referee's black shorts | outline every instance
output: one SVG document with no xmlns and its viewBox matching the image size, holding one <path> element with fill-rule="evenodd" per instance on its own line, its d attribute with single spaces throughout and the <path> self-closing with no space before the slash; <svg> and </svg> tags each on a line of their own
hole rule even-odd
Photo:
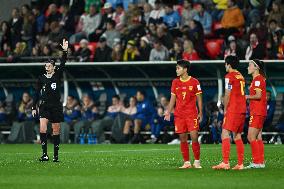
<svg viewBox="0 0 284 189">
<path fill-rule="evenodd" d="M 41 118 L 45 118 L 49 120 L 49 122 L 54 123 L 59 123 L 64 121 L 63 109 L 62 104 L 55 105 L 41 104 L 39 108 L 39 117 Z"/>
</svg>

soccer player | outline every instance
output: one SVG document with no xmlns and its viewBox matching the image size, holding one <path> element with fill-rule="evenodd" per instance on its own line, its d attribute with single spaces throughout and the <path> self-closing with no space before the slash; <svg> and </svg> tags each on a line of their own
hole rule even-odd
<svg viewBox="0 0 284 189">
<path fill-rule="evenodd" d="M 199 81 L 193 77 L 188 75 L 189 70 L 190 66 L 190 62 L 185 60 L 177 60 L 176 70 L 177 78 L 173 80 L 171 88 L 171 96 L 170 103 L 167 110 L 165 112 L 165 120 L 170 121 L 170 114 L 174 108 L 174 115 L 175 133 L 179 134 L 180 142 L 180 148 L 183 158 L 184 162 L 183 166 L 180 167 L 181 169 L 192 168 L 189 155 L 188 136 L 189 132 L 192 142 L 192 148 L 194 155 L 195 160 L 193 166 L 195 168 L 202 168 L 200 164 L 200 146 L 198 142 L 198 137 L 199 123 L 202 119 L 202 92 Z M 198 110 L 196 104 L 196 100 L 198 104 Z"/>
<path fill-rule="evenodd" d="M 64 38 L 61 46 L 63 50 L 63 54 L 60 61 L 61 61 L 60 65 L 57 69 L 54 60 L 48 60 L 45 64 L 45 68 L 46 74 L 41 75 L 38 79 L 36 85 L 36 89 L 34 97 L 34 102 L 32 108 L 32 112 L 33 116 L 36 116 L 38 103 L 40 101 L 39 107 L 40 127 L 40 137 L 42 148 L 43 155 L 40 157 L 39 161 L 48 161 L 49 159 L 47 152 L 47 133 L 46 135 L 48 121 L 52 123 L 53 136 L 54 146 L 54 153 L 53 162 L 58 162 L 58 155 L 60 139 L 60 124 L 64 119 L 62 102 L 61 104 L 60 100 L 61 96 L 60 91 L 62 74 L 65 66 L 66 59 L 67 59 L 68 42 Z"/>
<path fill-rule="evenodd" d="M 246 109 L 246 105 L 245 92 L 244 90 L 245 86 L 245 82 L 244 78 L 241 73 L 237 70 L 239 63 L 238 57 L 234 56 L 227 56 L 225 60 L 225 68 L 227 73 L 225 77 L 225 85 L 224 108 L 224 118 L 222 132 L 222 153 L 223 161 L 218 165 L 211 167 L 214 169 L 223 169 L 227 170 L 230 169 L 229 159 L 230 153 L 230 134 L 233 133 L 234 140 L 237 148 L 238 164 L 232 169 L 236 170 L 240 170 L 244 168 L 243 164 L 244 154 L 244 147 L 241 135 L 245 121 Z"/>
<path fill-rule="evenodd" d="M 246 97 L 250 102 L 250 117 L 248 135 L 248 140 L 249 140 L 252 152 L 253 162 L 245 168 L 265 168 L 264 159 L 264 147 L 262 139 L 262 131 L 263 125 L 267 115 L 266 87 L 266 81 L 264 71 L 264 65 L 262 61 L 258 60 L 250 60 L 248 68 L 248 74 L 252 75 L 253 79 L 249 89 L 249 93 Z"/>
</svg>

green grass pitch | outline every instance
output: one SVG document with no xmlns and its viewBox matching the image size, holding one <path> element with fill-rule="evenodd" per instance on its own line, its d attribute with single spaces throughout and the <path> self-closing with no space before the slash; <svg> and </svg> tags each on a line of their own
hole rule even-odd
<svg viewBox="0 0 284 189">
<path fill-rule="evenodd" d="M 182 163 L 182 159 L 179 150 L 179 145 L 74 145 L 61 145 L 60 154 L 61 163 L 45 162 L 38 162 L 37 159 L 40 155 L 40 145 L 30 145 L 0 145 L 0 188 L 3 189 L 11 188 L 16 189 L 46 188 L 75 189 L 91 188 L 96 189 L 103 188 L 110 189 L 114 188 L 121 189 L 134 189 L 139 188 L 148 189 L 180 189 L 187 188 L 191 189 L 196 188 L 221 189 L 246 188 L 257 189 L 284 188 L 284 145 L 265 145 L 266 165 L 266 169 L 235 171 L 231 170 L 225 171 L 220 171 L 212 170 L 211 166 L 217 164 L 221 159 L 221 145 L 201 145 L 201 158 L 203 169 L 193 169 L 181 170 L 177 169 Z M 231 145 L 231 165 L 235 165 L 236 161 L 235 145 Z M 245 153 L 245 163 L 248 164 L 251 158 L 250 148 L 246 144 Z M 50 157 L 52 157 L 52 153 L 53 145 L 49 145 Z M 192 154 L 190 150 L 191 159 L 193 159 Z"/>
</svg>

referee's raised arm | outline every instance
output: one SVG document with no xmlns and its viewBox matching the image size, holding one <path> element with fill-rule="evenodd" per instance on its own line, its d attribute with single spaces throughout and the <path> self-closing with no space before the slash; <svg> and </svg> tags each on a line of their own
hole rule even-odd
<svg viewBox="0 0 284 189">
<path fill-rule="evenodd" d="M 64 69 L 67 58 L 68 50 L 68 41 L 65 39 L 64 38 L 62 44 L 59 45 L 61 46 L 63 51 L 62 56 L 60 59 L 60 64 L 59 69 L 62 70 Z"/>
</svg>

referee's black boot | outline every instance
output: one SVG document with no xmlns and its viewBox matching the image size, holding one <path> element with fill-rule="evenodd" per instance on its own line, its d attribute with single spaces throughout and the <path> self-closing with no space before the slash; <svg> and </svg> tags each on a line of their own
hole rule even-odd
<svg viewBox="0 0 284 189">
<path fill-rule="evenodd" d="M 58 156 L 54 156 L 53 158 L 53 162 L 59 162 L 59 160 Z"/>
<path fill-rule="evenodd" d="M 45 155 L 42 155 L 39 159 L 40 162 L 44 162 L 49 161 L 49 159 L 48 155 L 44 154 Z"/>
</svg>

